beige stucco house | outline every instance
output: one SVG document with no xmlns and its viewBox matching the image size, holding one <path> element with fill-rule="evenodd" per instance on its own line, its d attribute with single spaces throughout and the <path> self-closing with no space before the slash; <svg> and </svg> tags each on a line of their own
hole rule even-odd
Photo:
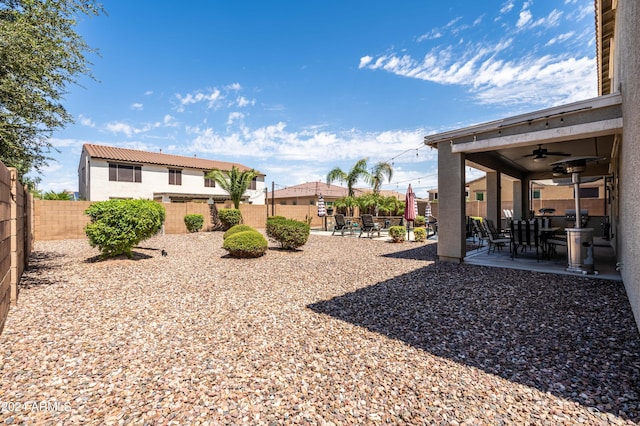
<svg viewBox="0 0 640 426">
<path fill-rule="evenodd" d="M 601 160 L 586 162 L 581 177 L 606 176 L 605 186 L 610 193 L 607 212 L 611 225 L 611 243 L 615 251 L 621 275 L 637 322 L 640 328 L 640 244 L 640 199 L 636 194 L 640 184 L 640 28 L 640 2 L 633 0 L 595 0 L 598 89 L 599 97 L 425 137 L 425 144 L 438 148 L 439 189 L 438 193 L 439 223 L 438 258 L 444 261 L 463 262 L 465 255 L 465 170 L 467 165 L 486 171 L 487 217 L 498 221 L 501 214 L 501 184 L 503 175 L 509 176 L 515 217 L 522 216 L 531 209 L 527 190 L 531 181 L 554 178 L 554 171 L 550 161 L 536 161 L 524 156 L 541 144 L 548 150 L 570 153 L 574 158 L 583 156 L 596 157 Z"/>
<path fill-rule="evenodd" d="M 242 171 L 251 169 L 244 165 L 198 158 L 91 144 L 84 144 L 78 169 L 80 198 L 90 201 L 100 201 L 117 198 L 152 199 L 163 202 L 210 201 L 223 201 L 229 199 L 229 195 L 212 180 L 205 177 L 206 173 L 214 169 L 225 171 L 230 170 L 234 165 Z M 252 204 L 265 204 L 265 174 L 259 173 L 243 196 L 243 201 Z"/>
</svg>

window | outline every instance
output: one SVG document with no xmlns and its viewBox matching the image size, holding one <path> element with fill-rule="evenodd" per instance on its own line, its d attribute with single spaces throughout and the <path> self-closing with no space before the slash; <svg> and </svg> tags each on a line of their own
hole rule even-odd
<svg viewBox="0 0 640 426">
<path fill-rule="evenodd" d="M 438 200 L 438 194 L 439 193 L 435 192 L 433 194 L 433 200 Z"/>
<path fill-rule="evenodd" d="M 208 172 L 204 172 L 205 177 L 204 178 L 204 186 L 207 187 L 213 188 L 216 187 L 216 183 L 215 180 L 206 177 L 207 173 Z"/>
<path fill-rule="evenodd" d="M 257 188 L 257 177 L 254 177 L 252 180 L 248 189 L 252 190 L 256 190 Z"/>
<path fill-rule="evenodd" d="M 314 200 L 310 200 L 310 203 L 308 204 L 312 205 L 316 205 L 316 201 Z"/>
<path fill-rule="evenodd" d="M 177 169 L 169 169 L 169 185 L 181 185 L 181 170 Z"/>
<path fill-rule="evenodd" d="M 141 166 L 135 165 L 109 163 L 109 181 L 126 182 L 132 182 L 141 183 Z"/>
<path fill-rule="evenodd" d="M 541 192 L 538 188 L 538 190 L 533 190 L 533 195 L 532 193 L 533 199 L 541 199 Z"/>
<path fill-rule="evenodd" d="M 476 201 L 484 201 L 484 193 L 482 192 L 476 192 Z"/>
<path fill-rule="evenodd" d="M 580 188 L 579 189 L 579 194 L 580 198 L 599 198 L 599 188 L 597 187 L 582 187 Z"/>
</svg>

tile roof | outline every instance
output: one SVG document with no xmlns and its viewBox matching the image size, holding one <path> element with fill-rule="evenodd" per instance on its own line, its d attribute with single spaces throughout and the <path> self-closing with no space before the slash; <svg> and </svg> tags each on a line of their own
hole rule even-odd
<svg viewBox="0 0 640 426">
<path fill-rule="evenodd" d="M 348 191 L 346 187 L 329 184 L 320 181 L 318 182 L 309 182 L 276 190 L 273 194 L 274 198 L 312 197 L 316 197 L 321 193 L 324 198 L 339 198 L 347 196 Z M 380 194 L 384 196 L 393 196 L 404 201 L 404 194 L 389 190 L 381 190 Z M 372 192 L 372 188 L 354 188 L 355 196 L 359 196 L 368 193 Z"/>
<path fill-rule="evenodd" d="M 194 157 L 190 157 L 131 149 L 100 145 L 90 144 L 84 144 L 83 148 L 92 158 L 148 164 L 205 170 L 219 169 L 224 171 L 230 170 L 234 164 L 241 171 L 250 170 L 251 168 L 241 164 L 206 159 Z M 258 172 L 259 176 L 265 174 Z"/>
</svg>

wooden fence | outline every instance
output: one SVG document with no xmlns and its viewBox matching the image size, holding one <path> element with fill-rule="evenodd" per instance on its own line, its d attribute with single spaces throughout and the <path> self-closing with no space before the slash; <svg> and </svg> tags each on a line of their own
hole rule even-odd
<svg viewBox="0 0 640 426">
<path fill-rule="evenodd" d="M 32 200 L 31 196 L 25 187 L 19 183 L 16 169 L 6 167 L 0 162 L 0 333 L 3 328 L 11 305 L 17 304 L 19 289 L 19 282 L 28 261 L 32 246 L 32 240 L 31 212 Z"/>
</svg>

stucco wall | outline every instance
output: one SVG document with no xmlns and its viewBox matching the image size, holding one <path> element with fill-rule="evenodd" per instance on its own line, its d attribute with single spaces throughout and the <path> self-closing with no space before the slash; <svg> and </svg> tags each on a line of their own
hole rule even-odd
<svg viewBox="0 0 640 426">
<path fill-rule="evenodd" d="M 640 329 L 640 261 L 640 198 L 637 194 L 640 187 L 640 77 L 640 24 L 640 9 L 639 2 L 635 0 L 619 0 L 616 16 L 615 53 L 613 91 L 621 88 L 624 126 L 620 158 L 619 192 L 620 212 L 617 234 L 618 240 L 618 258 L 622 265 L 621 273 L 638 326 Z"/>
</svg>

